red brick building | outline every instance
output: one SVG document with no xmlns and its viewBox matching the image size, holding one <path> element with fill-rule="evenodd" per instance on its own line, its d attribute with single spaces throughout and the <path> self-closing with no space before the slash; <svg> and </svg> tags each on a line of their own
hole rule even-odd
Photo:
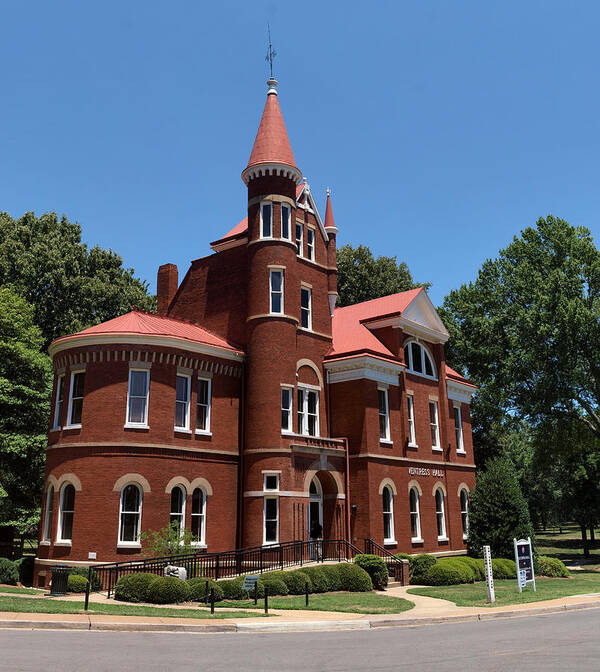
<svg viewBox="0 0 600 672">
<path fill-rule="evenodd" d="M 464 552 L 469 492 L 475 484 L 469 405 L 474 386 L 445 365 L 444 344 L 449 335 L 423 288 L 343 308 L 336 308 L 336 229 L 329 194 L 323 222 L 312 194 L 295 161 L 280 110 L 275 81 L 270 79 L 266 104 L 249 161 L 241 176 L 248 189 L 247 217 L 213 245 L 214 254 L 194 261 L 180 282 L 177 267 L 169 263 L 158 269 L 158 314 L 134 311 L 76 334 L 57 339 L 50 347 L 55 376 L 37 571 L 42 581 L 50 565 L 134 559 L 141 554 L 139 531 L 161 529 L 171 521 L 191 531 L 198 548 L 216 551 L 302 539 L 321 534 L 325 538 L 372 539 L 394 552 Z"/>
</svg>

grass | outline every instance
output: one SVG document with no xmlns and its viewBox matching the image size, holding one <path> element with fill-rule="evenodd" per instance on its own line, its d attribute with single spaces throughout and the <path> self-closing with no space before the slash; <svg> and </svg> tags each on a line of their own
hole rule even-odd
<svg viewBox="0 0 600 672">
<path fill-rule="evenodd" d="M 400 613 L 414 607 L 413 603 L 403 598 L 380 595 L 375 593 L 362 593 L 338 592 L 326 594 L 314 594 L 309 596 L 309 606 L 305 607 L 305 595 L 298 596 L 276 597 L 269 598 L 269 607 L 274 609 L 324 611 L 366 614 L 381 614 Z M 252 599 L 248 601 L 232 601 L 219 603 L 219 607 L 232 608 L 256 608 Z M 259 600 L 258 609 L 264 605 L 264 600 Z"/>
<path fill-rule="evenodd" d="M 443 599 L 453 602 L 458 606 L 474 606 L 478 607 L 512 605 L 542 601 L 580 594 L 600 593 L 600 572 L 580 570 L 572 573 L 571 578 L 544 578 L 536 579 L 536 593 L 529 585 L 519 594 L 516 580 L 498 580 L 494 582 L 496 601 L 491 605 L 486 602 L 487 595 L 485 582 L 452 586 L 426 587 L 409 589 L 407 593 Z"/>
<path fill-rule="evenodd" d="M 138 605 L 91 603 L 87 613 L 96 615 L 101 614 L 128 616 L 140 616 L 203 619 L 219 619 L 253 617 L 261 616 L 262 614 L 226 611 L 220 611 L 212 615 L 208 612 L 198 609 L 178 609 L 155 607 L 150 607 Z M 84 613 L 84 602 L 61 601 L 55 598 L 39 599 L 24 598 L 5 596 L 0 596 L 0 612 L 42 613 L 53 614 L 73 614 Z"/>
<path fill-rule="evenodd" d="M 536 538 L 539 554 L 560 558 L 564 562 L 572 564 L 588 563 L 592 562 L 596 563 L 600 562 L 600 529 L 595 532 L 596 542 L 589 542 L 590 549 L 590 555 L 587 559 L 583 553 L 583 544 L 579 527 L 573 523 L 567 523 L 560 527 L 551 527 L 544 531 L 540 531 L 536 532 Z"/>
<path fill-rule="evenodd" d="M 10 593 L 31 595 L 35 595 L 43 593 L 43 591 L 35 589 L 27 588 L 23 588 L 14 586 L 10 586 L 0 585 L 0 593 Z"/>
</svg>

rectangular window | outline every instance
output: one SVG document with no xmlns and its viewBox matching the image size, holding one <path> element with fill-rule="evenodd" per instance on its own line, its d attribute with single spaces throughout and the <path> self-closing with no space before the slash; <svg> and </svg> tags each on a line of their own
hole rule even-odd
<svg viewBox="0 0 600 672">
<path fill-rule="evenodd" d="M 197 401 L 197 412 L 196 433 L 210 433 L 211 396 L 211 380 L 207 378 L 198 378 Z"/>
<path fill-rule="evenodd" d="M 281 426 L 282 432 L 292 432 L 292 404 L 293 392 L 291 388 L 281 387 Z"/>
<path fill-rule="evenodd" d="M 302 257 L 303 255 L 303 225 L 297 222 L 295 227 L 296 233 L 296 240 L 297 254 Z"/>
<path fill-rule="evenodd" d="M 61 425 L 62 413 L 64 394 L 64 375 L 60 375 L 57 379 L 57 383 L 55 405 L 55 410 L 53 424 L 53 429 L 60 429 Z"/>
<path fill-rule="evenodd" d="M 264 544 L 278 543 L 278 497 L 264 497 Z"/>
<path fill-rule="evenodd" d="M 298 388 L 298 433 L 310 436 L 319 436 L 318 404 L 318 392 L 316 391 L 304 388 Z"/>
<path fill-rule="evenodd" d="M 313 229 L 307 227 L 307 259 L 314 261 L 314 247 L 315 233 Z"/>
<path fill-rule="evenodd" d="M 175 428 L 189 430 L 190 390 L 190 375 L 176 375 L 176 392 L 175 415 Z"/>
<path fill-rule="evenodd" d="M 307 329 L 312 329 L 312 294 L 311 289 L 305 287 L 301 287 L 301 327 Z"/>
<path fill-rule="evenodd" d="M 409 445 L 416 446 L 415 418 L 414 417 L 414 399 L 413 395 L 407 395 L 408 415 L 408 437 Z"/>
<path fill-rule="evenodd" d="M 271 314 L 283 314 L 284 310 L 283 291 L 283 270 L 270 270 L 270 310 Z"/>
<path fill-rule="evenodd" d="M 389 413 L 388 396 L 388 390 L 384 388 L 379 388 L 378 391 L 379 417 L 380 440 L 386 441 L 390 441 Z"/>
<path fill-rule="evenodd" d="M 127 425 L 140 426 L 147 426 L 149 379 L 149 371 L 144 369 L 130 369 L 129 374 L 128 403 Z"/>
<path fill-rule="evenodd" d="M 430 419 L 430 423 L 432 446 L 433 448 L 440 449 L 440 438 L 439 434 L 438 413 L 438 404 L 434 401 L 430 401 L 429 404 Z"/>
<path fill-rule="evenodd" d="M 260 213 L 261 211 L 261 238 L 272 238 L 272 203 L 262 203 Z"/>
<path fill-rule="evenodd" d="M 454 406 L 454 412 L 455 432 L 456 444 L 458 452 L 464 452 L 463 434 L 462 423 L 462 417 L 461 408 L 458 406 Z"/>
<path fill-rule="evenodd" d="M 281 204 L 281 237 L 284 239 L 289 240 L 291 239 L 290 218 L 290 210 L 289 206 Z"/>
<path fill-rule="evenodd" d="M 85 372 L 81 371 L 79 372 L 71 371 L 71 381 L 69 399 L 69 404 L 67 426 L 81 426 L 84 391 Z"/>
<path fill-rule="evenodd" d="M 279 491 L 279 474 L 264 474 L 264 491 Z"/>
</svg>

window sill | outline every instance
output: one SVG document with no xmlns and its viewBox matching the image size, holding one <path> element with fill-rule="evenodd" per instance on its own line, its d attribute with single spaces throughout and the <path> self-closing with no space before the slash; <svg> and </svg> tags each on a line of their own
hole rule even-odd
<svg viewBox="0 0 600 672">
<path fill-rule="evenodd" d="M 70 425 L 66 425 L 61 429 L 68 430 L 80 429 L 82 428 L 82 424 L 74 424 Z"/>
<path fill-rule="evenodd" d="M 289 437 L 294 436 L 294 432 L 287 430 L 282 430 L 281 433 L 282 437 L 283 436 Z"/>
<path fill-rule="evenodd" d="M 137 542 L 118 542 L 117 547 L 117 549 L 141 549 L 141 543 Z"/>
<path fill-rule="evenodd" d="M 59 426 L 60 427 L 54 427 L 50 429 L 50 433 L 55 432 L 57 432 L 61 430 L 63 428 Z"/>
<path fill-rule="evenodd" d="M 127 423 L 124 425 L 124 429 L 132 429 L 149 430 L 150 426 L 146 424 L 141 424 Z"/>
<path fill-rule="evenodd" d="M 438 542 L 448 542 L 449 540 L 450 539 L 446 536 L 438 536 L 437 538 Z"/>
<path fill-rule="evenodd" d="M 458 450 L 455 452 L 459 455 L 465 455 L 467 454 L 465 450 L 464 449 L 462 450 Z"/>
<path fill-rule="evenodd" d="M 62 540 L 58 541 L 58 540 L 54 542 L 54 546 L 57 547 L 71 547 L 72 545 L 72 541 L 68 540 Z"/>
<path fill-rule="evenodd" d="M 385 540 L 384 541 L 384 546 L 397 546 L 397 542 L 398 543 L 395 539 L 387 539 Z"/>
<path fill-rule="evenodd" d="M 276 541 L 265 541 L 263 544 L 263 546 L 278 546 L 280 542 Z"/>
<path fill-rule="evenodd" d="M 298 329 L 300 331 L 308 333 L 313 334 L 314 332 L 312 328 L 310 328 L 299 326 Z"/>
<path fill-rule="evenodd" d="M 195 432 L 196 435 L 208 436 L 212 436 L 212 432 L 209 430 L 202 430 L 196 429 Z"/>
<path fill-rule="evenodd" d="M 442 447 L 432 446 L 432 452 L 437 452 L 442 453 L 443 451 Z"/>
<path fill-rule="evenodd" d="M 204 543 L 196 542 L 192 542 L 190 545 L 195 548 L 200 549 L 207 549 L 207 545 Z"/>
<path fill-rule="evenodd" d="M 424 543 L 424 539 L 420 538 L 411 538 L 411 543 L 414 544 L 420 544 Z"/>
<path fill-rule="evenodd" d="M 174 427 L 174 433 L 181 433 L 188 434 L 192 434 L 192 430 L 190 429 L 184 428 Z"/>
<path fill-rule="evenodd" d="M 468 538 L 468 536 L 463 534 L 462 538 L 464 542 L 466 542 Z"/>
<path fill-rule="evenodd" d="M 407 445 L 408 448 L 417 449 L 419 448 L 418 444 L 409 442 Z"/>
<path fill-rule="evenodd" d="M 389 446 L 393 446 L 393 441 L 388 439 L 381 439 L 380 437 L 380 444 L 388 445 Z"/>
<path fill-rule="evenodd" d="M 50 546 L 51 544 L 52 543 L 48 540 L 42 540 L 44 541 L 40 541 L 39 544 L 41 546 Z"/>
</svg>

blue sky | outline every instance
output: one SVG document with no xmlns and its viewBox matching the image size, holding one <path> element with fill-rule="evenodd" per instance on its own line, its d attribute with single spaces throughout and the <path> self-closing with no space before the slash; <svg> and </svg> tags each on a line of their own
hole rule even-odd
<svg viewBox="0 0 600 672">
<path fill-rule="evenodd" d="M 219 237 L 245 216 L 246 194 L 240 175 L 248 159 L 266 96 L 266 22 L 271 22 L 281 106 L 296 159 L 324 211 L 325 188 L 331 187 L 339 243 L 366 244 L 377 254 L 393 254 L 407 262 L 416 280 L 433 282 L 430 297 L 438 304 L 448 291 L 474 278 L 483 260 L 494 255 L 518 232 L 549 212 L 586 227 L 599 239 L 600 88 L 598 84 L 600 4 L 596 2 L 511 1 L 343 2 L 155 2 L 2 2 L 0 149 L 0 208 L 17 217 L 29 210 L 62 212 L 83 226 L 85 242 L 115 249 L 154 289 L 157 266 L 177 262 L 182 276 L 192 259 L 211 253 L 208 242 Z"/>
</svg>

